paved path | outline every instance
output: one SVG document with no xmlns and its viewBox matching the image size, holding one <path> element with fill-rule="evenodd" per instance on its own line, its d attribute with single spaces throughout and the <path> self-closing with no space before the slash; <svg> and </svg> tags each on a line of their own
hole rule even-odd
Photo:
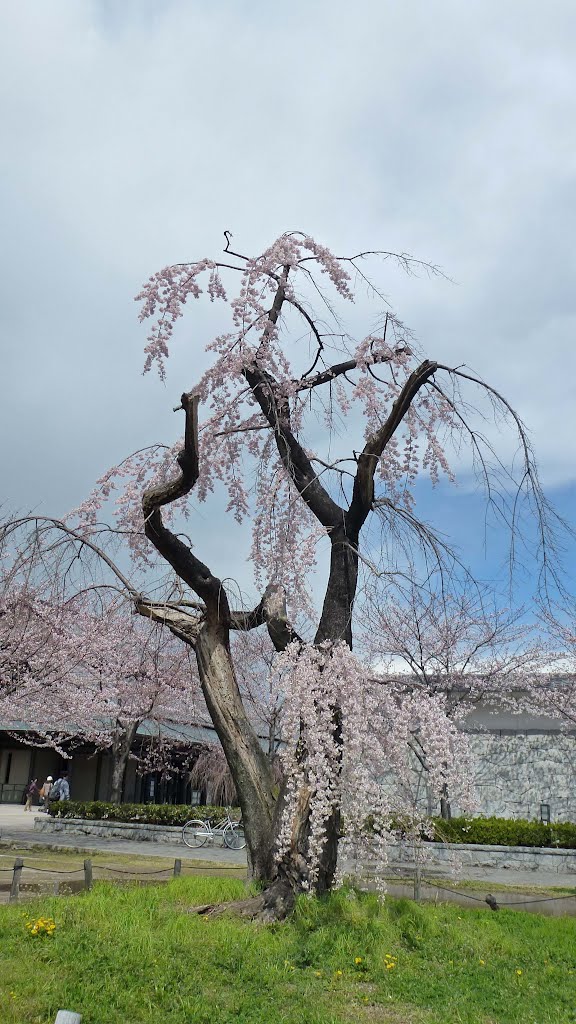
<svg viewBox="0 0 576 1024">
<path fill-rule="evenodd" d="M 208 861 L 229 866 L 246 866 L 246 856 L 244 851 L 235 851 L 219 845 L 206 845 L 199 849 L 190 849 L 183 843 L 156 843 L 104 837 L 55 833 L 34 832 L 34 822 L 35 814 L 25 812 L 23 806 L 0 804 L 0 846 L 7 845 L 24 849 L 35 847 L 42 847 L 54 850 L 59 849 L 74 850 L 91 853 L 95 852 L 173 858 L 188 860 Z"/>
<path fill-rule="evenodd" d="M 507 885 L 544 888 L 572 888 L 576 893 L 576 874 L 545 871 L 540 871 L 478 867 L 463 864 L 457 875 L 437 865 L 423 871 L 424 876 L 428 875 L 431 879 L 440 880 L 444 879 L 447 886 L 457 887 L 458 880 L 485 882 L 488 889 L 500 885 Z M 410 876 L 410 871 L 403 871 L 404 877 Z"/>
<path fill-rule="evenodd" d="M 70 834 L 34 832 L 34 814 L 24 812 L 23 806 L 0 804 L 0 845 L 24 848 L 39 847 L 82 851 L 173 858 L 195 861 L 208 861 L 229 866 L 246 864 L 245 851 L 233 851 L 219 845 L 208 845 L 198 850 L 190 849 L 182 843 L 157 843 L 82 835 L 74 836 Z M 572 873 L 561 873 L 482 868 L 463 866 L 458 878 L 486 883 L 487 889 L 503 884 L 531 887 L 572 887 L 576 892 L 576 875 Z M 457 887 L 457 879 L 447 871 L 435 866 L 428 874 L 435 879 L 446 879 L 446 886 Z M 390 877 L 396 877 L 396 872 L 390 871 Z"/>
</svg>

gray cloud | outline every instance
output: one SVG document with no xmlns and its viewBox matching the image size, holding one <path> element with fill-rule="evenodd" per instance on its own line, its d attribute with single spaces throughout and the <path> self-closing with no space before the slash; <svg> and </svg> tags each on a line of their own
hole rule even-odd
<svg viewBox="0 0 576 1024">
<path fill-rule="evenodd" d="M 0 15 L 0 111 L 3 127 L 1 216 L 4 226 L 1 274 L 2 401 L 1 406 L 3 497 L 13 507 L 39 506 L 59 513 L 78 503 L 99 473 L 141 444 L 174 438 L 180 427 L 170 410 L 181 389 L 192 385 L 202 366 L 201 345 L 214 323 L 212 310 L 181 327 L 166 386 L 139 376 L 145 331 L 137 324 L 133 296 L 148 273 L 168 262 L 217 253 L 226 227 L 247 251 L 257 250 L 286 228 L 302 227 L 340 252 L 375 246 L 408 251 L 441 264 L 457 282 L 405 278 L 385 264 L 381 281 L 400 315 L 415 328 L 428 355 L 471 364 L 505 392 L 531 428 L 545 479 L 551 487 L 574 483 L 574 323 L 576 10 L 569 0 L 542 5 L 526 0 L 369 2 L 295 2 L 279 10 L 263 3 L 123 2 L 62 1 L 4 5 Z M 360 325 L 362 304 L 352 317 Z"/>
</svg>

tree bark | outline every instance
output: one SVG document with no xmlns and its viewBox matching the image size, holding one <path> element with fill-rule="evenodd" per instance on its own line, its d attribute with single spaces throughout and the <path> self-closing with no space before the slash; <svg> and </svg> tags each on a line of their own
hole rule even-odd
<svg viewBox="0 0 576 1024">
<path fill-rule="evenodd" d="M 246 714 L 234 672 L 230 651 L 228 629 L 220 624 L 207 623 L 200 628 L 195 647 L 201 685 L 206 704 L 232 774 L 241 807 L 247 843 L 249 877 L 259 881 L 267 881 L 274 877 L 273 846 L 274 785 L 270 763 Z"/>
<path fill-rule="evenodd" d="M 341 813 L 335 808 L 325 822 L 325 837 L 315 878 L 311 882 L 309 869 L 310 811 L 311 792 L 305 785 L 298 794 L 296 806 L 292 811 L 291 843 L 277 867 L 277 877 L 284 887 L 281 891 L 281 906 L 284 907 L 286 889 L 290 888 L 294 894 L 310 889 L 320 896 L 332 888 L 336 871 L 338 850 L 341 828 Z M 316 644 L 326 641 L 343 642 L 352 648 L 352 612 L 358 577 L 358 536 L 343 514 L 340 526 L 331 531 L 331 557 L 330 572 L 320 621 L 315 638 Z M 275 815 L 275 833 L 278 833 L 285 806 L 285 785 L 280 792 Z M 341 714 L 339 705 L 335 700 L 333 712 L 334 739 L 339 743 L 341 731 Z"/>
<path fill-rule="evenodd" d="M 119 729 L 113 740 L 111 751 L 112 755 L 112 769 L 109 787 L 109 799 L 111 803 L 118 804 L 122 802 L 127 764 L 139 723 L 134 723 L 123 729 Z"/>
<path fill-rule="evenodd" d="M 448 791 L 446 786 L 444 786 L 443 791 L 441 798 L 440 803 L 441 816 L 443 820 L 451 820 L 452 815 L 450 802 L 448 796 Z"/>
<path fill-rule="evenodd" d="M 284 854 L 277 867 L 277 878 L 291 888 L 296 895 L 305 891 L 312 891 L 319 895 L 327 893 L 332 887 L 336 870 L 341 821 L 340 811 L 335 810 L 325 824 L 326 834 L 316 874 L 313 882 L 310 878 L 309 842 L 310 836 L 310 802 L 312 794 L 305 785 L 297 795 L 296 807 L 292 809 L 291 841 L 288 850 Z M 278 830 L 285 806 L 285 792 L 283 787 L 279 797 L 275 817 L 276 827 Z"/>
<path fill-rule="evenodd" d="M 320 622 L 314 639 L 316 644 L 326 640 L 334 642 L 343 641 L 352 649 L 352 614 L 358 576 L 358 534 L 354 529 L 350 529 L 346 516 L 342 516 L 342 524 L 330 533 L 331 547 L 331 555 L 330 572 Z"/>
</svg>

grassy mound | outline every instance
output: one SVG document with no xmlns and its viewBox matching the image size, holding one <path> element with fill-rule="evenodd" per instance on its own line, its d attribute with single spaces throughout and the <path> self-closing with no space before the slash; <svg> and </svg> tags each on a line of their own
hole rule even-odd
<svg viewBox="0 0 576 1024">
<path fill-rule="evenodd" d="M 434 1024 L 560 1024 L 576 1021 L 576 920 L 567 918 L 553 919 L 513 912 L 468 911 L 452 906 L 424 906 L 390 898 L 382 907 L 374 896 L 342 891 L 323 901 L 302 899 L 291 921 L 272 927 L 258 927 L 232 918 L 202 919 L 185 912 L 194 904 L 238 898 L 245 890 L 235 879 L 181 878 L 161 887 L 120 887 L 100 882 L 91 893 L 71 897 L 47 898 L 29 904 L 0 907 L 0 1020 L 9 1024 L 52 1024 L 59 1007 L 81 1012 L 84 1024 L 273 1024 L 334 1024 L 353 1021 Z M 56 926 L 34 928 L 40 917 Z"/>
</svg>

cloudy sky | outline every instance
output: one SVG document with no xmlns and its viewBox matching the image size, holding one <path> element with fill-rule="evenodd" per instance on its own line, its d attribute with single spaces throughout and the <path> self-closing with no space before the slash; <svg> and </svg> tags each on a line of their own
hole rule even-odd
<svg viewBox="0 0 576 1024">
<path fill-rule="evenodd" d="M 465 0 L 336 0 L 273 5 L 256 0 L 91 0 L 3 0 L 0 4 L 1 223 L 1 372 L 2 500 L 8 508 L 62 514 L 85 496 L 97 476 L 132 450 L 154 441 L 173 442 L 180 427 L 171 409 L 197 378 L 202 359 L 182 335 L 165 383 L 141 374 L 145 330 L 137 322 L 133 297 L 148 274 L 165 264 L 219 253 L 225 228 L 244 251 L 257 252 L 285 229 L 302 228 L 341 253 L 376 247 L 408 252 L 441 265 L 453 280 L 402 277 L 388 269 L 382 281 L 399 315 L 414 329 L 427 356 L 470 365 L 504 392 L 530 428 L 544 484 L 563 513 L 573 517 L 575 501 L 576 259 L 576 5 L 570 0 Z M 423 515 L 436 520 L 461 544 L 473 543 L 469 513 L 476 500 L 464 491 L 423 498 Z M 219 575 L 242 575 L 241 563 L 219 565 L 223 550 L 236 557 L 214 509 L 201 515 L 203 538 Z M 495 562 L 476 553 L 478 573 L 489 578 Z"/>
</svg>

